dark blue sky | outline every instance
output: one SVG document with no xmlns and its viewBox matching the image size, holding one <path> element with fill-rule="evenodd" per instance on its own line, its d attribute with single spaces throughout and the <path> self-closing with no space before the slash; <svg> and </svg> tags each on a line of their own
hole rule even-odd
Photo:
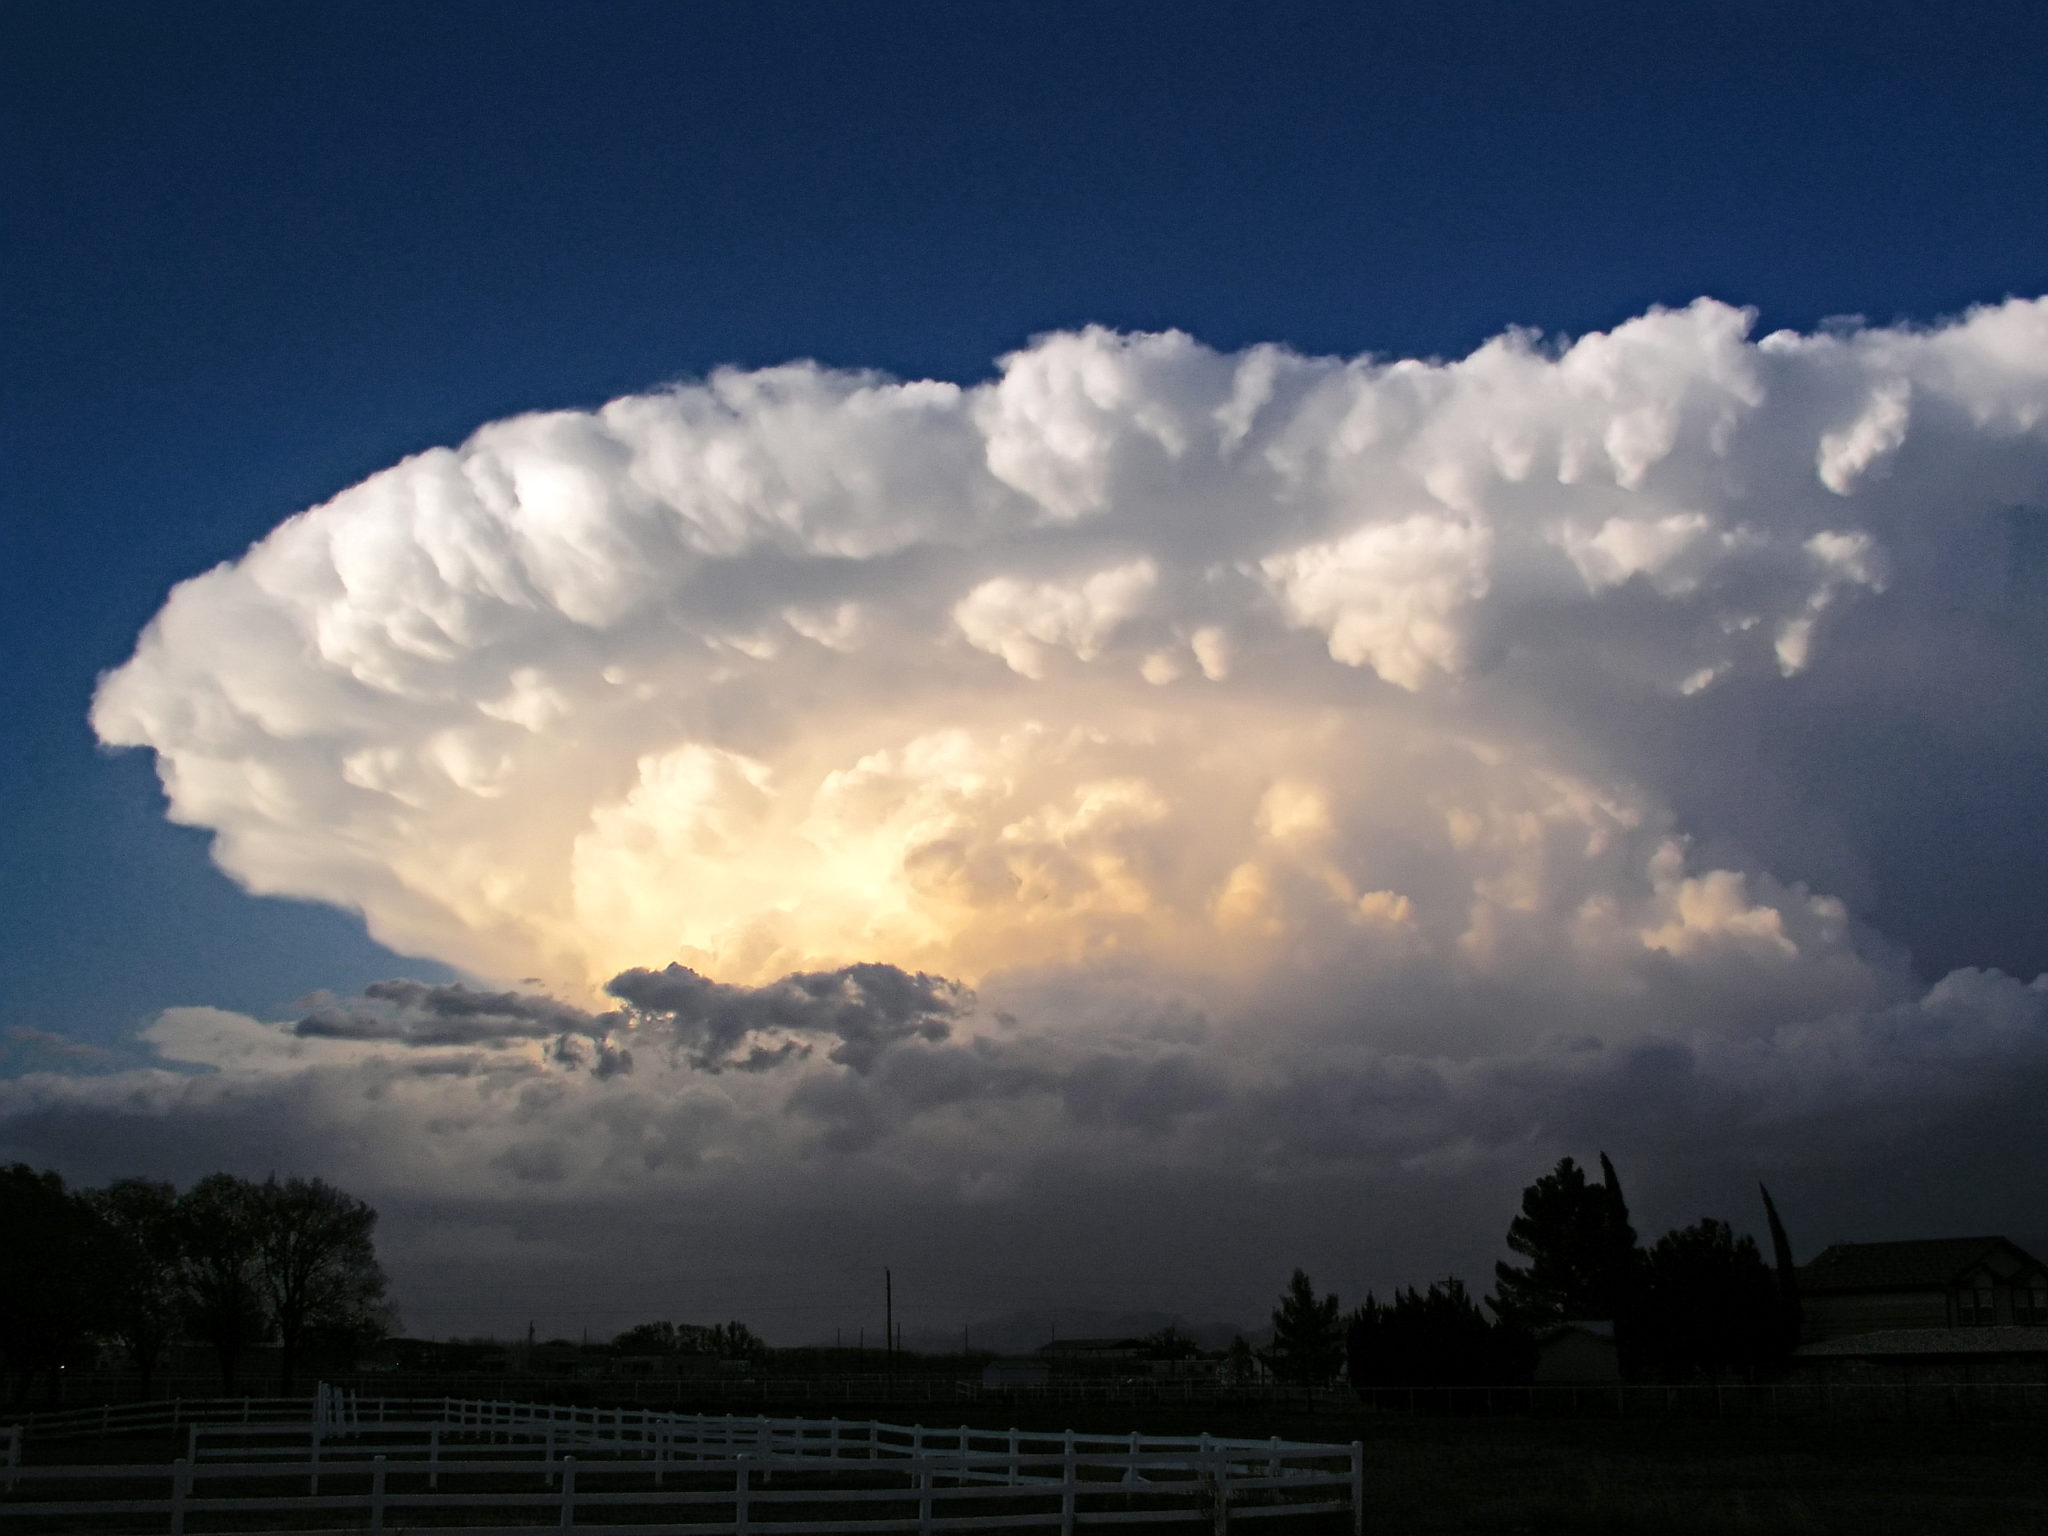
<svg viewBox="0 0 2048 1536">
<path fill-rule="evenodd" d="M 1973 5 L 187 5 L 13 4 L 0 10 L 0 291 L 6 342 L 0 389 L 0 704 L 0 1022 L 112 1039 L 166 1004 L 198 1002 L 271 1013 L 302 992 L 435 968 L 379 951 L 346 914 L 243 897 L 207 863 L 203 836 L 165 826 L 148 760 L 96 752 L 84 718 L 96 674 L 121 661 L 173 582 L 237 554 L 280 519 L 399 457 L 521 408 L 582 404 L 723 364 L 792 358 L 968 379 L 1036 332 L 1084 323 L 1187 329 L 1218 347 L 1277 339 L 1311 351 L 1456 354 L 1510 322 L 1575 333 L 1704 293 L 1759 307 L 1765 329 L 1848 313 L 1922 320 L 2048 285 L 2048 140 L 2040 103 L 2048 9 Z M 1980 942 L 1910 912 L 1893 919 L 1929 968 L 1975 960 L 2032 974 L 2044 957 L 2018 930 Z M 1980 858 L 1991 883 L 2027 876 L 1998 827 L 1963 816 L 1940 835 Z"/>
</svg>

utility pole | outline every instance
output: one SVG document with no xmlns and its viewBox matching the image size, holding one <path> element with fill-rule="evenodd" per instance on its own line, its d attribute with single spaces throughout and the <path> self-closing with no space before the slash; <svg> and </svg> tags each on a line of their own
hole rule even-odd
<svg viewBox="0 0 2048 1536">
<path fill-rule="evenodd" d="M 895 1347 L 895 1338 L 893 1318 L 893 1278 L 890 1269 L 885 1266 L 885 1376 L 893 1389 L 893 1370 Z"/>
</svg>

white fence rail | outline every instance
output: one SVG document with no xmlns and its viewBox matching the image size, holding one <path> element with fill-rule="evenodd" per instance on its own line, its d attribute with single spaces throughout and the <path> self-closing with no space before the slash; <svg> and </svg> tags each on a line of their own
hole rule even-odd
<svg viewBox="0 0 2048 1536">
<path fill-rule="evenodd" d="M 129 1417 L 122 1430 L 185 1428 L 187 1454 L 168 1466 L 21 1466 L 16 1432 L 0 1520 L 32 1525 L 107 1516 L 120 1528 L 187 1535 L 187 1517 L 222 1517 L 241 1536 L 256 1530 L 265 1514 L 289 1517 L 277 1530 L 346 1529 L 382 1533 L 395 1512 L 403 1525 L 530 1536 L 533 1530 L 630 1527 L 636 1536 L 754 1536 L 758 1533 L 972 1530 L 1195 1521 L 1225 1532 L 1233 1520 L 1348 1516 L 1353 1531 L 1363 1530 L 1363 1447 L 1282 1441 L 903 1426 L 878 1421 L 746 1418 L 457 1400 L 359 1402 L 324 1388 L 292 1418 L 160 1404 L 153 1425 Z M 94 1433 L 98 1426 L 81 1419 L 68 1426 L 36 1424 L 36 1437 Z M 162 1497 L 108 1498 L 109 1488 L 140 1483 L 165 1489 Z M 469 1523 L 480 1510 L 500 1517 L 488 1527 Z"/>
</svg>

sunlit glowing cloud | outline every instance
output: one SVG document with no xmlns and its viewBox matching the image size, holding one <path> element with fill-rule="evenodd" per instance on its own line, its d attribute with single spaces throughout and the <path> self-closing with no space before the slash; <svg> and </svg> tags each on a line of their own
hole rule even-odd
<svg viewBox="0 0 2048 1536">
<path fill-rule="evenodd" d="M 359 908 L 379 938 L 495 978 L 537 974 L 586 1002 L 617 972 L 678 961 L 727 982 L 878 960 L 976 982 L 1000 972 L 1117 962 L 1176 977 L 1465 975 L 1648 997 L 1671 966 L 1735 977 L 1770 1018 L 1890 995 L 1896 980 L 1860 949 L 1839 902 L 1751 870 L 1700 866 L 1659 785 L 1621 770 L 1602 730 L 1627 732 L 1632 699 L 1675 700 L 1810 669 L 1838 613 L 1925 575 L 1943 543 L 2041 493 L 2048 458 L 2048 303 L 2009 302 L 1940 328 L 1751 337 L 1748 313 L 1704 300 L 1553 349 L 1513 332 L 1452 363 L 1307 358 L 1270 346 L 1222 356 L 1183 336 L 1086 331 L 1042 338 L 971 389 L 793 365 L 485 427 L 459 449 L 423 453 L 286 522 L 243 557 L 180 586 L 94 703 L 102 740 L 154 749 L 174 818 L 213 830 L 217 861 L 248 887 Z M 1609 696 L 1606 726 L 1566 725 L 1546 703 L 1562 679 Z"/>
</svg>

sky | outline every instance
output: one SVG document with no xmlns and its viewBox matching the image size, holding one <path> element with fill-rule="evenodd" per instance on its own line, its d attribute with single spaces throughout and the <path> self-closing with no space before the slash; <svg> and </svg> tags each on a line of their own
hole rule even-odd
<svg viewBox="0 0 2048 1536">
<path fill-rule="evenodd" d="M 0 9 L 0 257 L 8 342 L 0 378 L 0 1153 L 79 1178 L 316 1172 L 372 1199 L 407 1326 L 436 1335 L 742 1316 L 777 1343 L 876 1331 L 885 1263 L 912 1331 L 1055 1307 L 1258 1323 L 1295 1264 L 1347 1299 L 1455 1271 L 1483 1287 L 1519 1189 L 1563 1155 L 1613 1154 L 1646 1234 L 1714 1213 L 1755 1229 L 1768 1180 L 1803 1258 L 1831 1241 L 1995 1231 L 2047 1244 L 2048 919 L 2040 777 L 2048 755 L 2048 160 L 2036 104 L 2048 19 L 2022 6 L 13 6 Z"/>
</svg>

